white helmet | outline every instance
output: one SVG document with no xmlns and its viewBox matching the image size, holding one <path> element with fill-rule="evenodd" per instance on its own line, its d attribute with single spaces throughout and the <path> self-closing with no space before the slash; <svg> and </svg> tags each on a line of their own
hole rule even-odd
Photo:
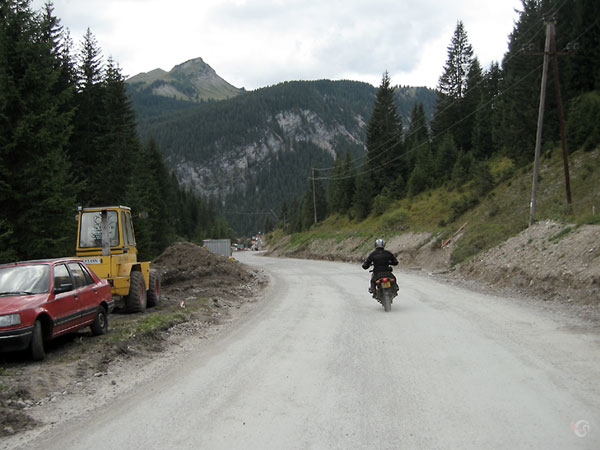
<svg viewBox="0 0 600 450">
<path fill-rule="evenodd" d="M 384 248 L 386 244 L 384 240 L 380 238 L 375 241 L 375 248 Z"/>
</svg>

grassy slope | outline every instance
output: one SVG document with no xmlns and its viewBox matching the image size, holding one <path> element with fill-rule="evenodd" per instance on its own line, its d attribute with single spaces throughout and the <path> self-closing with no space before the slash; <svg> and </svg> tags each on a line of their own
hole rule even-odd
<svg viewBox="0 0 600 450">
<path fill-rule="evenodd" d="M 364 243 L 359 247 L 363 252 L 369 249 L 373 238 L 377 236 L 389 237 L 406 232 L 430 231 L 437 234 L 440 241 L 453 235 L 460 226 L 466 223 L 463 232 L 452 253 L 452 264 L 465 261 L 480 252 L 497 245 L 526 228 L 529 220 L 532 178 L 532 164 L 521 169 L 514 170 L 509 160 L 499 158 L 490 162 L 491 171 L 497 181 L 496 187 L 474 207 L 459 215 L 455 214 L 451 204 L 470 193 L 469 185 L 453 190 L 443 187 L 420 195 L 412 199 L 406 199 L 397 202 L 380 216 L 370 216 L 362 222 L 354 222 L 345 217 L 334 216 L 312 228 L 309 232 L 293 234 L 280 249 L 290 253 L 301 250 L 316 240 L 324 239 L 340 241 L 351 238 Z M 549 219 L 577 224 L 588 223 L 600 224 L 600 149 L 590 152 L 577 151 L 569 156 L 572 203 L 571 209 L 567 208 L 561 151 L 558 147 L 541 159 L 535 219 L 539 221 Z M 269 242 L 274 244 L 284 237 L 280 231 L 270 235 Z"/>
</svg>

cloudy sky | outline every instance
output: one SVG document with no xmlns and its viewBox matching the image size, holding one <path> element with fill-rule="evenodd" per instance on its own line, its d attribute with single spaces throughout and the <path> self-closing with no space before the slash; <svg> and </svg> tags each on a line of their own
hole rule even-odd
<svg viewBox="0 0 600 450">
<path fill-rule="evenodd" d="M 199 56 L 231 84 L 251 90 L 289 80 L 334 79 L 348 79 L 364 81 L 378 86 L 385 69 L 390 73 L 393 84 L 435 87 L 447 59 L 447 49 L 458 19 L 464 23 L 471 44 L 483 67 L 487 68 L 492 61 L 500 61 L 507 48 L 507 40 L 521 8 L 521 0 L 84 0 L 54 0 L 55 13 L 78 45 L 88 27 L 96 37 L 104 57 L 112 56 L 119 64 L 126 76 L 161 68 L 168 71 L 175 65 Z M 32 0 L 32 7 L 39 10 L 46 0 Z"/>
</svg>

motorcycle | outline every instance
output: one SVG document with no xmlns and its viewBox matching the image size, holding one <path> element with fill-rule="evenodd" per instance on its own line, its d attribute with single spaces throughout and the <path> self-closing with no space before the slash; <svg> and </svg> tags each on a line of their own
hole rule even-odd
<svg viewBox="0 0 600 450">
<path fill-rule="evenodd" d="M 398 286 L 396 281 L 396 277 L 390 272 L 386 273 L 380 273 L 375 281 L 376 290 L 375 292 L 375 296 L 378 302 L 383 306 L 385 311 L 388 312 L 391 310 L 391 305 L 393 301 L 393 298 L 397 296 L 398 290 Z"/>
</svg>

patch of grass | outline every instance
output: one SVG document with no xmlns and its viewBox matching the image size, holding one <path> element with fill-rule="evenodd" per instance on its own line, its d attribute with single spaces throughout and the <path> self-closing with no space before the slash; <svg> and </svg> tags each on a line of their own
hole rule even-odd
<svg viewBox="0 0 600 450">
<path fill-rule="evenodd" d="M 406 227 L 407 222 L 408 218 L 408 211 L 402 208 L 396 209 L 383 215 L 381 219 L 381 223 L 384 228 L 391 231 L 394 230 L 400 230 Z"/>
<path fill-rule="evenodd" d="M 448 191 L 445 187 L 441 187 L 430 192 L 430 195 L 421 194 L 410 201 L 406 199 L 402 202 L 402 207 L 408 212 L 407 225 L 414 231 L 432 231 L 440 228 L 441 219 L 449 217 L 452 210 L 451 206 L 452 202 L 459 198 L 460 194 L 455 191 Z"/>
<path fill-rule="evenodd" d="M 574 227 L 568 226 L 561 230 L 557 233 L 550 237 L 550 241 L 554 242 L 555 243 L 557 242 L 572 231 Z"/>
<path fill-rule="evenodd" d="M 452 202 L 450 206 L 451 206 L 452 212 L 450 218 L 452 222 L 456 221 L 459 218 L 466 212 L 471 209 L 479 203 L 479 199 L 472 195 L 462 195 L 460 198 Z"/>
<path fill-rule="evenodd" d="M 167 329 L 175 325 L 189 321 L 197 311 L 206 308 L 212 299 L 205 297 L 199 297 L 185 300 L 185 309 L 181 309 L 178 305 L 171 305 L 167 307 L 159 306 L 158 309 L 148 309 L 141 318 L 137 315 L 133 315 L 125 314 L 122 320 L 114 320 L 110 322 L 110 329 L 106 337 L 109 342 L 114 343 L 122 342 L 130 338 L 134 335 L 144 334 Z"/>
<path fill-rule="evenodd" d="M 160 314 L 153 314 L 148 316 L 137 322 L 134 329 L 136 334 L 148 333 L 148 332 L 167 329 L 174 325 L 188 321 L 188 316 L 182 312 L 172 312 L 174 313 Z"/>
<path fill-rule="evenodd" d="M 515 169 L 514 162 L 510 159 L 506 157 L 500 157 L 490 160 L 489 166 L 490 172 L 496 181 L 497 182 L 501 182 L 509 179 L 514 175 Z"/>
<path fill-rule="evenodd" d="M 583 216 L 581 219 L 580 223 L 583 224 L 596 225 L 600 225 L 600 214 L 594 214 L 596 215 Z"/>
<path fill-rule="evenodd" d="M 474 256 L 498 244 L 506 239 L 507 230 L 505 226 L 501 224 L 480 224 L 476 226 L 467 227 L 463 237 L 457 241 L 457 245 L 451 255 L 451 263 L 454 265 L 465 262 Z"/>
<path fill-rule="evenodd" d="M 311 238 L 311 234 L 307 232 L 308 233 L 296 233 L 292 234 L 290 240 L 283 246 L 287 250 L 296 250 L 305 246 L 309 242 Z"/>
</svg>

